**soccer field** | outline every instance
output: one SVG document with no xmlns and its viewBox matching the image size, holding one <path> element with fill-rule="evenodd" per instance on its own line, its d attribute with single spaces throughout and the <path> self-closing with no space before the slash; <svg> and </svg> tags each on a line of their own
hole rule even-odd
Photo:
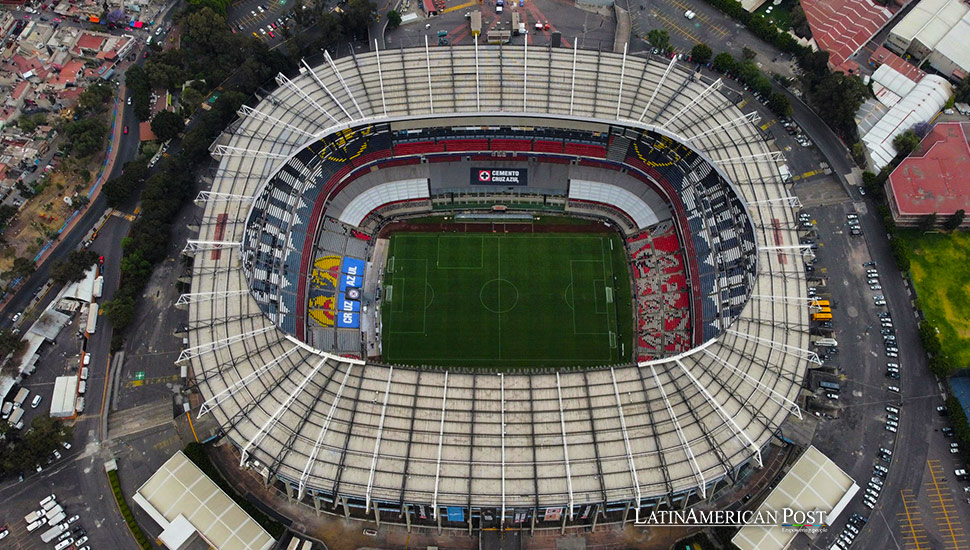
<svg viewBox="0 0 970 550">
<path fill-rule="evenodd" d="M 398 233 L 391 236 L 384 287 L 382 318 L 382 352 L 384 361 L 402 364 L 460 366 L 502 369 L 528 367 L 587 366 L 626 362 L 631 354 L 632 330 L 632 306 L 627 261 L 621 238 L 615 234 L 563 233 L 531 234 Z"/>
</svg>

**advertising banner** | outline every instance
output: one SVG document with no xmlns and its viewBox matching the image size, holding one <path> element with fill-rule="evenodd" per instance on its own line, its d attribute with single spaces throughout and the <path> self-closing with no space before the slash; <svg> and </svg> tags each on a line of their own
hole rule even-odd
<svg viewBox="0 0 970 550">
<path fill-rule="evenodd" d="M 523 186 L 527 185 L 527 169 L 511 168 L 473 168 L 471 170 L 471 185 L 488 185 L 511 186 Z"/>
</svg>

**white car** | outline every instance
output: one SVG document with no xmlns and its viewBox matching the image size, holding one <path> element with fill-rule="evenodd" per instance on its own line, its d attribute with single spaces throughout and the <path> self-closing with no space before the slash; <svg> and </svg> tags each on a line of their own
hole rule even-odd
<svg viewBox="0 0 970 550">
<path fill-rule="evenodd" d="M 888 386 L 888 391 L 896 393 L 901 393 L 900 388 L 896 386 Z"/>
<path fill-rule="evenodd" d="M 688 11 L 685 11 L 684 15 L 686 19 L 691 20 L 695 18 L 696 17 L 696 13 L 690 10 L 686 10 Z"/>
<path fill-rule="evenodd" d="M 891 406 L 886 406 L 885 410 L 890 413 L 897 414 L 899 413 L 899 409 L 897 407 Z M 890 450 L 884 449 L 880 449 L 881 451 L 886 453 L 887 454 L 891 454 Z M 896 364 L 890 363 L 890 365 L 894 365 Z"/>
<path fill-rule="evenodd" d="M 896 433 L 897 432 L 897 428 L 893 426 L 887 424 L 885 428 L 888 431 L 892 433 Z"/>
<path fill-rule="evenodd" d="M 71 524 L 79 520 L 79 515 L 73 515 L 75 516 L 71 516 L 66 522 L 66 524 Z"/>
<path fill-rule="evenodd" d="M 62 447 L 66 450 L 70 450 L 72 446 L 69 442 L 63 441 L 61 443 Z"/>
<path fill-rule="evenodd" d="M 75 545 L 79 545 L 83 544 L 88 541 L 88 537 L 86 536 L 81 536 L 75 543 Z"/>
</svg>

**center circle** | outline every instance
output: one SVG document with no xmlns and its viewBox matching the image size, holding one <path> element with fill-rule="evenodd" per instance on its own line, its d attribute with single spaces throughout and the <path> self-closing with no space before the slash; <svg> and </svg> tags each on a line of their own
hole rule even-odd
<svg viewBox="0 0 970 550">
<path fill-rule="evenodd" d="M 506 313 L 514 308 L 518 300 L 518 291 L 514 284 L 507 280 L 503 279 L 493 279 L 486 282 L 482 287 L 480 294 L 480 299 L 483 306 L 487 310 L 494 313 Z"/>
</svg>

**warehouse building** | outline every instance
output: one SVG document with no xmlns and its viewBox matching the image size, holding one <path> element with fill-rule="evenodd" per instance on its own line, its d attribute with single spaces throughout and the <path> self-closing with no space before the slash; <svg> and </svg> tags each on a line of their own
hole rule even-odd
<svg viewBox="0 0 970 550">
<path fill-rule="evenodd" d="M 970 6 L 960 0 L 921 0 L 891 31 L 886 42 L 887 48 L 901 55 L 908 54 L 920 60 L 926 59 L 931 67 L 949 78 L 960 80 L 967 76 L 970 66 L 970 51 L 966 47 L 966 38 L 970 33 Z"/>
</svg>

